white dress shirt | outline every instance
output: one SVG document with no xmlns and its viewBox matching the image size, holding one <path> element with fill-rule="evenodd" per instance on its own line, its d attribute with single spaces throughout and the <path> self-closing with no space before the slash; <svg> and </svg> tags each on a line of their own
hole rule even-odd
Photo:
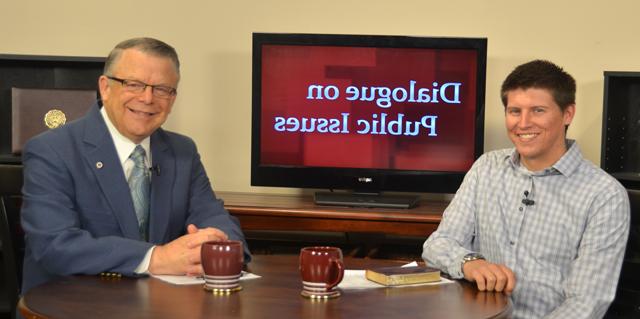
<svg viewBox="0 0 640 319">
<path fill-rule="evenodd" d="M 102 107 L 100 112 L 103 117 L 109 132 L 114 142 L 115 147 L 122 166 L 125 177 L 128 181 L 134 166 L 134 161 L 129 157 L 137 145 L 120 133 L 115 127 L 107 115 L 105 107 Z M 148 274 L 148 271 L 151 255 L 155 246 L 149 249 L 143 259 L 135 270 L 136 273 L 141 274 Z M 145 167 L 151 167 L 152 159 L 151 160 L 152 155 L 150 149 L 150 137 L 146 137 L 140 144 L 146 152 L 145 161 Z"/>
</svg>

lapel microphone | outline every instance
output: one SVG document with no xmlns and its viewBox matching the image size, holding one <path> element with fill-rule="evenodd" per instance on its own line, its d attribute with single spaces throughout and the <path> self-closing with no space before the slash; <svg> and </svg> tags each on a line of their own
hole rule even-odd
<svg viewBox="0 0 640 319">
<path fill-rule="evenodd" d="M 535 201 L 531 199 L 528 199 L 529 193 L 528 191 L 524 191 L 524 195 L 525 197 L 526 198 L 522 199 L 522 204 L 526 205 L 527 206 L 531 206 L 535 204 Z"/>
<path fill-rule="evenodd" d="M 160 176 L 161 174 L 160 166 L 157 164 L 150 167 L 149 168 L 150 173 L 155 173 L 156 176 Z"/>
</svg>

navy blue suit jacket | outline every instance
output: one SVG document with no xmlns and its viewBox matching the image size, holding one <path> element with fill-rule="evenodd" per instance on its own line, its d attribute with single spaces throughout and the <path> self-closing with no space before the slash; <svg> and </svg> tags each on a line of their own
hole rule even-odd
<svg viewBox="0 0 640 319">
<path fill-rule="evenodd" d="M 167 243 L 186 233 L 186 225 L 194 224 L 198 227 L 216 227 L 227 233 L 230 239 L 244 240 L 238 221 L 224 209 L 222 201 L 216 198 L 202 164 L 194 142 L 190 138 L 160 129 L 152 134 L 150 143 L 153 165 L 159 168 L 159 173 L 152 176 L 149 230 L 149 243 L 141 240 L 129 188 L 111 136 L 96 104 L 82 119 L 32 138 L 26 145 L 23 152 L 24 176 L 22 223 L 26 236 L 22 291 L 26 292 L 31 288 L 59 276 L 77 274 L 98 274 L 106 271 L 135 276 L 134 271 L 152 245 Z M 245 261 L 250 258 L 245 241 Z"/>
</svg>

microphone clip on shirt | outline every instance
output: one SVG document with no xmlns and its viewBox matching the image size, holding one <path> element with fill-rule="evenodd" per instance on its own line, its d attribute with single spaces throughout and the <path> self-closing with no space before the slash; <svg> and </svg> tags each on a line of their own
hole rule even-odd
<svg viewBox="0 0 640 319">
<path fill-rule="evenodd" d="M 149 172 L 151 173 L 155 173 L 156 176 L 160 176 L 161 174 L 160 166 L 157 164 L 150 167 L 149 168 Z"/>
<path fill-rule="evenodd" d="M 522 204 L 524 204 L 526 206 L 533 206 L 535 203 L 535 201 L 531 199 L 528 198 L 529 194 L 529 192 L 525 190 L 524 193 L 525 198 L 523 199 L 522 200 Z"/>
</svg>

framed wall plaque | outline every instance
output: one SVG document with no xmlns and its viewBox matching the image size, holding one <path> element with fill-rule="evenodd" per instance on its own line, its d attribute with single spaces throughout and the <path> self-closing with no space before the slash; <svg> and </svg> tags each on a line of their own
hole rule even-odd
<svg viewBox="0 0 640 319">
<path fill-rule="evenodd" d="M 84 115 L 87 111 L 95 102 L 97 98 L 97 92 L 93 90 L 63 89 L 37 89 L 11 88 L 12 102 L 12 154 L 21 154 L 23 147 L 27 140 L 49 129 L 54 129 L 79 118 Z"/>
<path fill-rule="evenodd" d="M 38 55 L 18 55 L 0 54 L 0 163 L 11 164 L 21 164 L 21 156 L 13 153 L 12 120 L 12 88 L 53 89 L 88 90 L 98 91 L 98 77 L 102 74 L 105 58 L 101 57 L 42 56 Z"/>
</svg>

